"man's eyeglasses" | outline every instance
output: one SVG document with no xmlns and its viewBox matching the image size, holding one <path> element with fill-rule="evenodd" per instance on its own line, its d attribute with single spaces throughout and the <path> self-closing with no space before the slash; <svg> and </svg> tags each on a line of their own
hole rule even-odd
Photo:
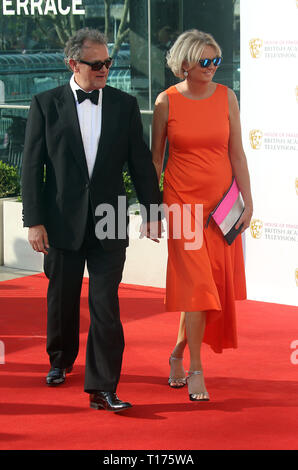
<svg viewBox="0 0 298 470">
<path fill-rule="evenodd" d="M 201 59 L 198 61 L 200 65 L 202 68 L 206 68 L 208 67 L 213 63 L 216 67 L 220 65 L 222 61 L 222 57 L 216 57 L 213 59 L 208 59 L 210 58 L 202 59 Z"/>
<path fill-rule="evenodd" d="M 104 65 L 108 70 L 112 63 L 112 58 L 110 57 L 103 61 L 89 62 L 82 60 L 78 60 L 78 62 L 85 64 L 90 66 L 92 71 L 97 71 L 101 70 Z"/>
</svg>

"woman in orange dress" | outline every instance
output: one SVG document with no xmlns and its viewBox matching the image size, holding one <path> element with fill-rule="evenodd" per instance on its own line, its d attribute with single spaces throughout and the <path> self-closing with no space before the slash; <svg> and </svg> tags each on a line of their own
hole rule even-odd
<svg viewBox="0 0 298 470">
<path fill-rule="evenodd" d="M 191 205 L 191 225 L 196 220 L 194 204 L 203 204 L 203 215 L 201 221 L 202 243 L 194 249 L 187 249 L 185 243 L 190 241 L 183 233 L 180 238 L 173 235 L 176 228 L 174 218 L 167 217 L 168 231 L 168 257 L 166 291 L 166 311 L 181 311 L 177 342 L 170 357 L 170 372 L 169 385 L 175 389 L 188 384 L 189 399 L 193 401 L 209 400 L 202 369 L 201 352 L 202 341 L 209 344 L 216 353 L 221 353 L 224 348 L 237 348 L 235 300 L 246 299 L 246 287 L 241 235 L 230 246 L 213 220 L 205 229 L 208 216 L 228 189 L 234 175 L 246 206 L 236 228 L 242 226 L 242 233 L 249 225 L 253 208 L 248 168 L 242 144 L 239 109 L 237 99 L 232 90 L 213 81 L 214 74 L 221 62 L 221 49 L 211 35 L 193 29 L 181 34 L 170 50 L 167 57 L 169 67 L 182 81 L 161 93 L 157 98 L 154 109 L 152 150 L 154 162 L 159 179 L 162 172 L 166 140 L 169 144 L 169 156 L 164 177 L 164 204 L 168 206 L 175 204 L 182 209 L 186 204 Z M 190 351 L 189 375 L 186 380 L 183 364 L 183 354 L 187 343 Z"/>
</svg>

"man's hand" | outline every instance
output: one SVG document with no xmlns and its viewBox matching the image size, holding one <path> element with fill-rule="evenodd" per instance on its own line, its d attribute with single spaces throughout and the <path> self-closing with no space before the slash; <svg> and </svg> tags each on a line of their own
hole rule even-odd
<svg viewBox="0 0 298 470">
<path fill-rule="evenodd" d="M 48 236 L 45 227 L 42 225 L 37 225 L 29 228 L 28 235 L 28 240 L 33 249 L 37 252 L 41 252 L 45 254 L 47 254 L 49 249 Z"/>
<path fill-rule="evenodd" d="M 142 223 L 140 229 L 140 238 L 142 238 L 145 236 L 155 242 L 159 243 L 158 237 L 159 238 L 161 238 L 164 231 L 162 221 L 150 221 L 152 222 Z"/>
</svg>

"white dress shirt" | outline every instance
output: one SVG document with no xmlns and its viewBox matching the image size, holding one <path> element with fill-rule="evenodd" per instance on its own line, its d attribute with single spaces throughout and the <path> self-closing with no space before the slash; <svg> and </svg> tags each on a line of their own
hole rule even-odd
<svg viewBox="0 0 298 470">
<path fill-rule="evenodd" d="M 99 90 L 99 96 L 98 105 L 93 104 L 89 99 L 84 100 L 83 102 L 79 104 L 77 99 L 76 90 L 82 88 L 74 81 L 74 74 L 70 80 L 70 85 L 75 98 L 79 122 L 83 142 L 89 175 L 89 178 L 91 178 L 95 162 L 101 132 L 102 118 L 102 89 Z"/>
</svg>

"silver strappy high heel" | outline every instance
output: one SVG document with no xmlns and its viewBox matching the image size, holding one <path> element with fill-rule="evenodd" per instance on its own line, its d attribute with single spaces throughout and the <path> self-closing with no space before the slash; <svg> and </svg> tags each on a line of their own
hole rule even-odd
<svg viewBox="0 0 298 470">
<path fill-rule="evenodd" d="M 171 388 L 181 388 L 185 386 L 186 384 L 186 377 L 174 377 L 170 376 L 168 380 L 168 383 Z M 183 358 L 178 358 L 171 355 L 169 359 L 169 364 L 171 367 L 171 360 L 177 360 L 175 361 L 181 360 L 182 362 Z"/>
<path fill-rule="evenodd" d="M 194 376 L 197 375 L 202 375 L 203 380 L 203 384 L 204 382 L 203 371 L 201 370 L 199 371 L 191 371 L 193 372 L 188 371 L 187 382 L 188 383 L 189 397 L 190 401 L 209 401 L 210 399 L 208 392 L 205 390 L 206 391 L 196 392 L 190 392 L 190 388 L 189 379 Z"/>
</svg>

